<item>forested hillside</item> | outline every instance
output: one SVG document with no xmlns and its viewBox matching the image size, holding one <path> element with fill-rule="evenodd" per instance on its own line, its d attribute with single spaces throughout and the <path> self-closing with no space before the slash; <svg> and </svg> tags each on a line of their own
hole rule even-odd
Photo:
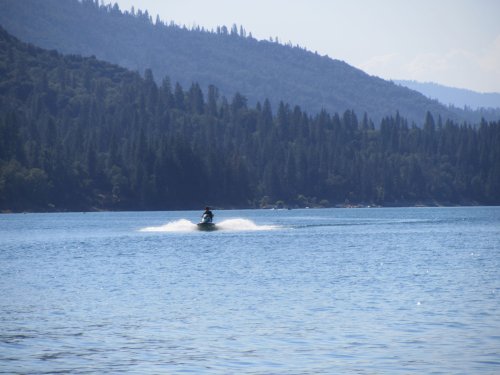
<svg viewBox="0 0 500 375">
<path fill-rule="evenodd" d="M 341 114 L 322 112 L 311 117 L 298 107 L 282 103 L 276 109 L 265 99 L 251 107 L 240 93 L 227 100 L 212 86 L 208 87 L 206 96 L 196 82 L 185 88 L 164 78 L 158 86 L 150 69 L 143 76 L 95 59 L 64 55 L 23 44 L 0 28 L 0 210 L 177 209 L 199 208 L 206 204 L 222 207 L 258 207 L 273 204 L 293 206 L 319 205 L 327 206 L 345 202 L 375 204 L 462 203 L 500 204 L 500 124 L 483 122 L 476 127 L 463 126 L 428 115 L 422 129 L 412 126 L 400 115 L 383 119 L 377 129 L 367 117 L 348 110 Z"/>
<path fill-rule="evenodd" d="M 331 113 L 352 110 L 362 116 L 366 111 L 377 125 L 384 116 L 395 116 L 397 111 L 411 122 L 422 125 L 428 110 L 435 118 L 439 115 L 444 119 L 463 120 L 467 117 L 453 112 L 444 106 L 414 91 L 376 77 L 372 77 L 344 62 L 316 54 L 296 46 L 281 44 L 275 41 L 258 41 L 242 28 L 235 25 L 229 29 L 224 26 L 212 31 L 196 28 L 191 30 L 172 24 L 165 25 L 160 19 L 153 20 L 150 14 L 137 9 L 132 12 L 123 12 L 116 6 L 97 6 L 97 0 L 0 0 L 0 24 L 8 31 L 22 40 L 50 50 L 55 48 L 58 52 L 93 56 L 141 72 L 151 67 L 159 85 L 164 76 L 169 76 L 184 87 L 188 87 L 194 82 L 198 82 L 206 95 L 208 85 L 215 85 L 226 97 L 232 97 L 237 91 L 246 96 L 251 106 L 263 98 L 268 98 L 275 109 L 281 100 L 299 105 L 310 114 L 318 114 L 323 108 Z"/>
</svg>

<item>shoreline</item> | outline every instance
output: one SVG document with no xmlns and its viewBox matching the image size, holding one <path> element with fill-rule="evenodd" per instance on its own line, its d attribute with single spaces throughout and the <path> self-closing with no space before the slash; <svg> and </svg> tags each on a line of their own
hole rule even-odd
<svg viewBox="0 0 500 375">
<path fill-rule="evenodd" d="M 285 206 L 283 207 L 278 207 L 275 205 L 270 205 L 262 207 L 253 207 L 249 206 L 239 207 L 219 207 L 214 204 L 214 209 L 219 211 L 226 210 L 285 210 L 308 209 L 350 209 L 395 208 L 442 208 L 465 207 L 495 207 L 499 204 L 486 204 L 478 202 L 464 202 L 460 203 L 442 202 L 428 202 L 402 203 L 393 202 L 383 204 L 347 203 L 328 206 L 306 206 L 300 207 L 296 206 L 292 207 Z M 119 209 L 107 209 L 91 207 L 83 210 L 63 209 L 56 209 L 44 210 L 40 209 L 26 210 L 9 210 L 11 209 L 0 210 L 0 215 L 38 213 L 86 213 L 109 212 L 145 212 L 178 211 L 196 211 L 198 208 L 189 208 L 181 209 L 177 208 L 169 209 L 135 209 L 131 208 Z"/>
</svg>

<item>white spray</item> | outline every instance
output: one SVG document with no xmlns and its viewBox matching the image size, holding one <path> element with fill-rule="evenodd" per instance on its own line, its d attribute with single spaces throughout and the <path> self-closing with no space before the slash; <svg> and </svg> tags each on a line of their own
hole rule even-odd
<svg viewBox="0 0 500 375">
<path fill-rule="evenodd" d="M 279 226 L 269 225 L 257 225 L 251 220 L 240 218 L 228 219 L 216 224 L 217 230 L 226 231 L 265 231 L 277 229 L 279 228 Z M 191 232 L 198 231 L 197 224 L 185 219 L 181 219 L 179 220 L 173 221 L 160 226 L 153 226 L 140 229 L 141 232 Z"/>
</svg>

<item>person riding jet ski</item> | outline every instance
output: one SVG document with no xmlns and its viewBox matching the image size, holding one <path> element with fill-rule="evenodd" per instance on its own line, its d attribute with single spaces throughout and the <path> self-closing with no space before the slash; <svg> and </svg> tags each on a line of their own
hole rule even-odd
<svg viewBox="0 0 500 375">
<path fill-rule="evenodd" d="M 211 210 L 210 211 L 210 207 L 206 207 L 205 210 L 205 211 L 202 216 L 202 223 L 212 223 L 213 219 L 213 215 L 214 216 Z"/>
</svg>

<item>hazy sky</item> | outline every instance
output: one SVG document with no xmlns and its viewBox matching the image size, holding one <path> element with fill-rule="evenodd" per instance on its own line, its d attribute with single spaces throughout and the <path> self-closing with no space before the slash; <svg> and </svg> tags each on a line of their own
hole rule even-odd
<svg viewBox="0 0 500 375">
<path fill-rule="evenodd" d="M 277 37 L 284 43 L 291 42 L 321 54 L 342 60 L 371 74 L 387 79 L 405 79 L 439 83 L 454 87 L 466 88 L 482 92 L 500 92 L 500 0 L 250 0 L 104 0 L 107 4 L 117 2 L 122 10 L 138 9 L 147 10 L 155 18 L 157 13 L 162 20 L 188 26 L 198 25 L 210 29 L 225 25 L 229 28 L 234 24 L 241 25 L 257 39 L 267 39 Z"/>
</svg>

